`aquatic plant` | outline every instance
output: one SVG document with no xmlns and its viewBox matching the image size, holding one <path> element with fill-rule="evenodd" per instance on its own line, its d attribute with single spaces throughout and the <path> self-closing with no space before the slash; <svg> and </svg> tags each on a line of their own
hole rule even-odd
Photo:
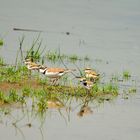
<svg viewBox="0 0 140 140">
<path fill-rule="evenodd" d="M 0 106 L 4 104 L 5 100 L 5 96 L 3 92 L 1 90 L 0 93 Z"/>
<path fill-rule="evenodd" d="M 40 61 L 43 62 L 44 61 L 44 57 L 42 56 L 44 52 L 44 51 L 46 48 L 46 47 L 45 45 L 43 49 L 41 49 L 42 47 L 42 40 L 40 40 L 40 33 L 38 36 L 33 42 L 31 46 L 31 48 L 30 46 L 26 53 L 25 58 L 26 60 L 26 58 L 30 58 L 33 62 L 36 61 Z M 23 48 L 23 44 L 24 38 L 20 41 L 20 45 L 21 47 L 19 48 Z M 42 58 L 42 61 L 41 60 Z"/>
<path fill-rule="evenodd" d="M 64 60 L 66 57 L 66 55 L 62 54 L 59 53 L 61 52 L 57 50 L 53 51 L 49 51 L 51 50 L 47 51 L 46 56 L 47 60 L 51 61 L 52 62 L 56 62 L 62 60 Z"/>
<path fill-rule="evenodd" d="M 137 91 L 136 87 L 131 87 L 133 88 L 129 88 L 128 92 L 131 93 L 136 93 Z"/>
<path fill-rule="evenodd" d="M 16 90 L 14 89 L 12 89 L 9 91 L 8 100 L 9 98 L 9 102 L 18 102 L 20 100 L 20 96 L 18 95 Z"/>
<path fill-rule="evenodd" d="M 74 62 L 73 63 L 77 61 L 78 60 L 80 60 L 80 58 L 77 58 L 79 57 L 75 54 L 71 54 L 73 55 L 68 56 L 68 60 L 69 58 L 70 62 Z"/>
<path fill-rule="evenodd" d="M 114 73 L 111 77 L 111 81 L 114 82 L 118 82 L 119 80 L 119 76 L 115 74 Z"/>
<path fill-rule="evenodd" d="M 109 83 L 103 86 L 103 92 L 108 93 L 109 93 L 113 94 L 118 93 L 118 86 L 116 85 L 111 84 L 113 83 Z"/>
<path fill-rule="evenodd" d="M 4 42 L 3 43 L 3 39 L 0 38 L 0 47 L 3 46 Z"/>
<path fill-rule="evenodd" d="M 89 61 L 91 59 L 86 55 L 84 58 L 85 61 Z"/>
<path fill-rule="evenodd" d="M 27 87 L 23 87 L 22 90 L 22 96 L 25 97 L 30 97 L 30 95 L 32 91 L 31 87 L 25 86 Z"/>
<path fill-rule="evenodd" d="M 129 71 L 125 70 L 124 72 L 123 70 L 123 79 L 127 80 L 130 79 L 131 75 Z"/>
<path fill-rule="evenodd" d="M 52 50 L 48 50 L 46 54 L 47 61 L 48 60 L 52 62 L 64 61 L 65 60 L 72 62 L 70 63 L 76 63 L 74 62 L 85 60 L 83 61 L 88 61 L 91 59 L 87 56 L 86 56 L 82 58 L 75 54 L 67 55 L 64 54 L 60 52 L 60 49 L 55 50 L 54 51 Z"/>
<path fill-rule="evenodd" d="M 0 57 L 0 66 L 4 66 L 5 64 L 3 58 Z"/>
</svg>

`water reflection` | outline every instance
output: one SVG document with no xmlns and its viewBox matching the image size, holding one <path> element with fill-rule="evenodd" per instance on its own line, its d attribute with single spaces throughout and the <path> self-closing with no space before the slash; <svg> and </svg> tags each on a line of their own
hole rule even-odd
<svg viewBox="0 0 140 140">
<path fill-rule="evenodd" d="M 80 109 L 80 111 L 76 114 L 80 117 L 82 117 L 86 115 L 92 114 L 93 112 L 89 106 L 87 105 L 83 105 Z"/>
<path fill-rule="evenodd" d="M 49 110 L 50 109 L 59 109 L 64 107 L 64 106 L 63 102 L 58 99 L 59 98 L 53 97 L 55 98 L 49 99 L 47 102 Z"/>
<path fill-rule="evenodd" d="M 17 103 L 8 105 L 9 104 L 2 104 L 0 107 L 0 126 L 2 126 L 6 127 L 6 129 L 12 128 L 13 129 L 16 136 L 18 138 L 19 136 L 26 140 L 28 136 L 28 132 L 27 131 L 31 132 L 34 131 L 37 133 L 33 135 L 37 135 L 39 136 L 41 140 L 45 139 L 46 135 L 45 137 L 47 131 L 44 129 L 50 120 L 51 125 L 52 125 L 51 121 L 55 122 L 56 119 L 57 125 L 60 125 L 59 120 L 62 123 L 66 124 L 66 126 L 71 123 L 71 118 L 76 118 L 80 117 L 81 119 L 87 116 L 89 117 L 93 115 L 94 110 L 104 102 L 98 102 L 98 99 L 96 99 L 88 95 L 85 97 L 86 96 L 82 97 L 75 98 L 77 97 L 71 97 L 63 98 L 53 97 L 47 98 L 47 101 L 44 97 L 44 102 L 42 102 L 44 106 L 44 104 L 46 100 L 46 104 L 42 110 L 38 110 L 38 102 L 29 98 L 27 103 L 22 105 Z M 109 101 L 105 99 L 101 101 L 110 102 L 110 99 Z M 32 135 L 34 134 L 30 134 L 30 136 Z"/>
<path fill-rule="evenodd" d="M 26 126 L 28 126 L 30 129 L 32 126 L 32 122 L 37 119 L 40 118 L 40 126 L 42 126 L 43 122 L 50 116 L 52 112 L 55 112 L 55 115 L 58 114 L 62 117 L 66 119 L 64 120 L 70 121 L 70 113 L 72 113 L 75 111 L 77 111 L 77 115 L 82 117 L 86 115 L 92 114 L 93 112 L 89 104 L 92 100 L 92 99 L 87 96 L 86 97 L 86 98 L 76 99 L 72 97 L 67 100 L 68 101 L 64 100 L 63 101 L 55 97 L 51 98 L 47 100 L 47 108 L 45 105 L 44 109 L 40 110 L 37 109 L 37 103 L 35 106 L 35 104 L 32 100 L 28 99 L 29 101 L 25 104 L 12 103 L 10 104 L 2 104 L 0 107 L 0 122 L 6 122 L 1 124 L 8 124 L 10 121 L 13 126 L 17 127 L 17 123 L 18 124 L 22 122 L 25 122 L 25 120 L 27 120 L 26 123 L 21 127 Z M 80 111 L 79 109 L 80 107 Z"/>
</svg>

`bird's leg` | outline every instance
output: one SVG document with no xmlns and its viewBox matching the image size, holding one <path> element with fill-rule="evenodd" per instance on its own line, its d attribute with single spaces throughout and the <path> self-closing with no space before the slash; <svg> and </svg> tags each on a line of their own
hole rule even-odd
<svg viewBox="0 0 140 140">
<path fill-rule="evenodd" d="M 84 99 L 85 104 L 88 100 L 87 101 L 88 97 L 90 97 L 90 90 L 88 89 L 86 89 L 86 95 Z"/>
<path fill-rule="evenodd" d="M 56 79 L 53 79 L 51 83 L 53 86 L 54 84 Z"/>
<path fill-rule="evenodd" d="M 55 84 L 57 80 L 58 79 L 55 78 L 51 79 L 51 84 L 54 85 L 55 85 Z"/>
<path fill-rule="evenodd" d="M 59 80 L 59 77 L 58 78 L 55 78 L 55 80 L 54 80 L 54 85 L 57 85 L 56 83 L 57 83 L 58 80 Z M 58 84 L 59 85 L 59 84 Z"/>
<path fill-rule="evenodd" d="M 29 70 L 28 73 L 28 78 L 31 79 L 31 70 Z"/>
<path fill-rule="evenodd" d="M 55 79 L 53 78 L 49 78 L 49 82 L 52 86 L 53 84 Z"/>
<path fill-rule="evenodd" d="M 86 94 L 89 95 L 90 94 L 90 90 L 88 89 L 86 89 Z"/>
</svg>

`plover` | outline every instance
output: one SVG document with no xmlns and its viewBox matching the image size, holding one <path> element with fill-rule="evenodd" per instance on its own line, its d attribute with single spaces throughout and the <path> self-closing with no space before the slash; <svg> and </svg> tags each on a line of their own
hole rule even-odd
<svg viewBox="0 0 140 140">
<path fill-rule="evenodd" d="M 88 80 L 84 77 L 77 77 L 76 76 L 77 80 L 78 78 L 81 84 L 85 89 L 89 90 L 93 87 L 94 83 L 93 81 Z"/>
<path fill-rule="evenodd" d="M 39 70 L 39 69 L 41 65 L 40 65 L 36 63 L 31 61 L 31 59 L 26 59 L 24 62 L 28 69 L 29 70 Z"/>
<path fill-rule="evenodd" d="M 40 72 L 47 76 L 48 78 L 53 79 L 53 84 L 55 82 L 56 84 L 56 80 L 57 81 L 64 75 L 70 72 L 75 71 L 75 69 L 71 69 L 57 68 L 58 67 L 54 68 L 56 67 L 52 68 L 41 66 L 40 66 L 39 71 Z"/>
<path fill-rule="evenodd" d="M 85 73 L 85 77 L 91 81 L 93 81 L 93 82 L 99 79 L 100 74 L 99 74 L 90 68 L 86 68 L 84 71 Z"/>
<path fill-rule="evenodd" d="M 89 90 L 93 87 L 94 83 L 95 82 L 90 81 L 85 78 L 80 78 L 80 82 L 84 88 L 85 88 Z"/>
</svg>

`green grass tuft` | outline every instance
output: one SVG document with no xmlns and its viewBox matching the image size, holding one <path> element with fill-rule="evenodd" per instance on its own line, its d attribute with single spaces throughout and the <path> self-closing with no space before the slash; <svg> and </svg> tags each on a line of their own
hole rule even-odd
<svg viewBox="0 0 140 140">
<path fill-rule="evenodd" d="M 123 71 L 123 79 L 128 80 L 130 79 L 131 75 L 129 71 Z"/>
<path fill-rule="evenodd" d="M 2 39 L 0 39 L 0 46 L 3 46 L 4 44 L 4 43 Z"/>
</svg>

